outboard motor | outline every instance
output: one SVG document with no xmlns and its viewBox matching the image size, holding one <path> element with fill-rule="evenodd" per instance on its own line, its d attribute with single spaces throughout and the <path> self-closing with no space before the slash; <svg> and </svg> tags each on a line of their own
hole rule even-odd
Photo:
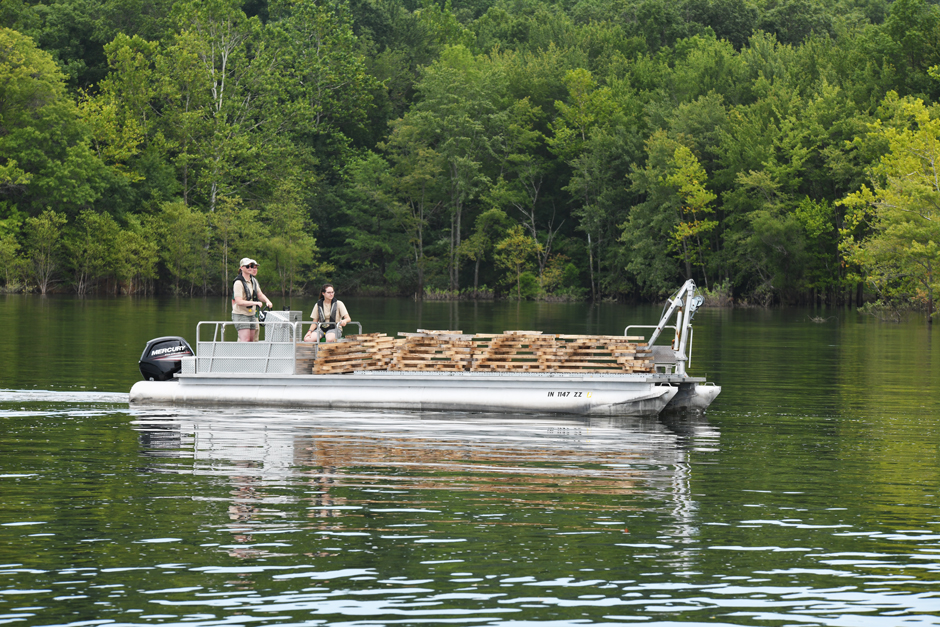
<svg viewBox="0 0 940 627">
<path fill-rule="evenodd" d="M 175 374 L 181 371 L 182 365 L 181 358 L 195 355 L 190 346 L 184 338 L 176 336 L 167 336 L 150 340 L 143 352 L 139 364 L 139 368 L 144 380 L 155 381 L 164 381 L 171 380 Z"/>
</svg>

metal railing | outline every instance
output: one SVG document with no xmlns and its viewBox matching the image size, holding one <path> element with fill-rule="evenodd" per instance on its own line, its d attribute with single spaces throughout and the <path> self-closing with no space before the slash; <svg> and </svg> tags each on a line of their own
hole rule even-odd
<svg viewBox="0 0 940 627">
<path fill-rule="evenodd" d="M 624 331 L 624 335 L 629 336 L 631 329 L 655 329 L 660 328 L 661 330 L 672 329 L 678 334 L 678 330 L 676 325 L 665 325 L 661 327 L 658 325 L 628 325 Z M 692 349 L 692 344 L 694 336 L 694 331 L 690 324 L 688 328 L 688 338 L 686 367 L 691 366 L 692 361 L 691 357 Z M 669 364 L 668 366 L 664 365 L 656 367 L 663 367 L 665 368 L 672 367 L 675 372 L 676 364 Z M 670 349 L 675 353 L 677 352 L 670 343 Z M 652 344 L 649 348 L 652 349 Z"/>
<path fill-rule="evenodd" d="M 630 325 L 625 328 L 624 332 L 624 336 L 630 336 L 630 329 L 655 329 L 659 327 L 659 325 Z M 677 325 L 668 325 L 661 328 L 666 329 L 670 329 L 677 330 Z"/>
<path fill-rule="evenodd" d="M 195 373 L 289 374 L 297 373 L 298 346 L 314 348 L 312 354 L 305 355 L 306 360 L 316 359 L 319 351 L 319 342 L 303 342 L 303 327 L 309 323 L 298 320 L 277 319 L 280 312 L 269 312 L 266 320 L 259 323 L 260 340 L 253 342 L 239 342 L 236 334 L 227 330 L 239 324 L 232 321 L 202 321 L 197 324 L 196 339 Z M 361 335 L 362 327 L 360 322 L 352 321 L 346 324 L 355 324 Z"/>
</svg>

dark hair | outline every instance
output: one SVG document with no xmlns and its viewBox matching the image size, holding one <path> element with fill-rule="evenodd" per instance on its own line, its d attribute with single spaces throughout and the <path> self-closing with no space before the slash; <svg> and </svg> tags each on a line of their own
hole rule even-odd
<svg viewBox="0 0 940 627">
<path fill-rule="evenodd" d="M 331 283 L 327 283 L 322 286 L 320 291 L 319 294 L 321 301 L 324 297 L 324 294 L 327 288 L 334 287 Z"/>
</svg>

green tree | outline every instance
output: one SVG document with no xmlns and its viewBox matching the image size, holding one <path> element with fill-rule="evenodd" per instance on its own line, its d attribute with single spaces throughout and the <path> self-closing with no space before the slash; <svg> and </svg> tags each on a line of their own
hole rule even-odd
<svg viewBox="0 0 940 627">
<path fill-rule="evenodd" d="M 1 24 L 22 33 L 35 41 L 37 46 L 51 55 L 65 77 L 70 90 L 89 88 L 102 78 L 107 69 L 101 45 L 107 41 L 107 37 L 98 26 L 101 13 L 99 3 L 89 0 L 47 0 L 43 2 L 30 1 L 22 2 L 6 0 L 0 10 L 0 17 L 5 17 Z"/>
<path fill-rule="evenodd" d="M 26 219 L 27 252 L 29 256 L 32 276 L 36 281 L 41 293 L 45 296 L 54 282 L 56 273 L 61 266 L 61 255 L 63 243 L 62 232 L 68 220 L 64 214 L 49 209 L 36 217 L 31 217 Z"/>
<path fill-rule="evenodd" d="M 114 40 L 105 46 L 110 72 L 98 85 L 95 93 L 84 93 L 80 105 L 82 115 L 90 129 L 93 147 L 99 157 L 132 180 L 139 180 L 142 176 L 134 171 L 133 161 L 147 142 L 155 142 L 155 122 L 158 118 L 155 106 L 166 86 L 166 78 L 159 75 L 156 66 L 160 55 L 159 44 L 139 38 L 119 34 Z"/>
<path fill-rule="evenodd" d="M 798 45 L 812 35 L 829 35 L 834 33 L 833 18 L 831 10 L 821 3 L 810 0 L 785 0 L 775 3 L 766 9 L 760 21 L 760 28 L 769 33 L 773 33 L 780 42 L 786 44 Z"/>
<path fill-rule="evenodd" d="M 688 0 L 685 4 L 685 12 L 689 20 L 710 27 L 717 37 L 731 43 L 735 49 L 740 49 L 745 46 L 758 22 L 760 12 L 755 4 L 746 0 Z"/>
<path fill-rule="evenodd" d="M 573 174 L 566 189 L 578 202 L 574 213 L 579 219 L 578 228 L 586 234 L 592 300 L 597 298 L 601 266 L 600 246 L 607 237 L 608 205 L 603 198 L 609 191 L 609 160 L 611 141 L 617 139 L 617 127 L 622 129 L 627 126 L 623 119 L 620 104 L 609 86 L 598 86 L 589 70 L 578 68 L 565 74 L 564 83 L 568 91 L 567 101 L 555 101 L 555 109 L 560 113 L 551 126 L 553 134 L 547 139 L 551 150 L 571 167 Z"/>
<path fill-rule="evenodd" d="M 276 87 L 283 92 L 278 99 L 286 105 L 279 118 L 288 124 L 297 143 L 315 151 L 320 158 L 320 166 L 337 172 L 349 156 L 348 149 L 351 137 L 362 134 L 378 83 L 366 70 L 366 62 L 353 31 L 349 4 L 344 0 L 314 2 L 310 0 L 280 0 L 273 3 L 274 29 L 281 37 L 275 49 L 285 68 L 282 72 L 286 80 Z"/>
<path fill-rule="evenodd" d="M 498 208 L 492 208 L 480 214 L 476 219 L 474 232 L 462 242 L 461 254 L 474 262 L 474 295 L 478 292 L 480 285 L 479 280 L 481 264 L 488 256 L 492 256 L 495 245 L 502 235 L 510 229 L 513 223 L 503 210 Z"/>
<path fill-rule="evenodd" d="M 433 0 L 420 0 L 420 6 L 415 12 L 419 22 L 425 26 L 431 34 L 438 46 L 445 47 L 451 45 L 458 45 L 472 50 L 475 42 L 475 37 L 472 31 L 463 26 L 457 19 L 453 11 L 451 0 L 445 0 L 443 5 Z"/>
<path fill-rule="evenodd" d="M 96 29 L 104 41 L 113 41 L 117 36 L 139 37 L 145 40 L 157 41 L 169 36 L 172 28 L 170 14 L 172 10 L 173 0 L 105 0 L 97 4 L 101 7 L 97 12 Z"/>
<path fill-rule="evenodd" d="M 500 94 L 500 76 L 493 66 L 475 57 L 464 46 L 454 46 L 445 49 L 439 61 L 425 71 L 418 86 L 421 100 L 412 108 L 413 124 L 420 125 L 427 140 L 443 160 L 447 179 L 447 207 L 450 213 L 450 226 L 448 262 L 449 286 L 451 290 L 459 290 L 460 250 L 463 228 L 463 214 L 469 203 L 477 198 L 489 181 L 485 171 L 486 162 L 491 152 L 491 132 L 494 117 L 498 111 L 495 100 Z"/>
<path fill-rule="evenodd" d="M 940 150 L 940 115 L 921 100 L 892 93 L 886 97 L 883 107 L 886 119 L 872 123 L 870 132 L 887 143 L 887 151 L 873 168 L 871 184 L 845 197 L 841 202 L 850 210 L 842 244 L 848 260 L 859 265 L 868 283 L 881 298 L 906 304 L 922 302 L 931 316 L 934 312 L 937 291 L 940 286 Z M 856 235 L 858 223 L 867 226 L 867 233 L 861 236 Z"/>
<path fill-rule="evenodd" d="M 165 203 L 162 207 L 159 222 L 159 235 L 165 244 L 161 248 L 161 259 L 173 280 L 173 293 L 182 294 L 184 289 L 183 282 L 189 283 L 188 291 L 190 296 L 201 282 L 205 288 L 208 267 L 207 249 L 209 241 L 208 218 L 205 214 L 179 201 Z"/>
<path fill-rule="evenodd" d="M 802 226 L 804 240 L 806 244 L 808 263 L 804 276 L 805 285 L 818 294 L 830 294 L 834 290 L 841 287 L 844 279 L 844 261 L 839 250 L 839 231 L 837 227 L 837 214 L 835 205 L 825 200 L 815 200 L 805 197 L 795 211 L 795 216 Z"/>
<path fill-rule="evenodd" d="M 145 220 L 137 216 L 129 216 L 126 228 L 121 232 L 119 264 L 115 271 L 121 290 L 126 294 L 153 293 L 153 282 L 157 275 L 157 268 L 159 261 L 159 246 L 161 229 L 156 226 L 160 224 L 158 216 L 149 216 Z"/>
<path fill-rule="evenodd" d="M 18 238 L 22 222 L 18 217 L 14 216 L 0 221 L 0 263 L 4 267 L 3 276 L 6 291 L 16 291 L 22 288 L 21 282 L 25 277 L 25 268 L 21 254 L 21 248 Z"/>
<path fill-rule="evenodd" d="M 90 150 L 86 129 L 81 122 L 76 105 L 66 94 L 63 76 L 50 55 L 38 49 L 31 39 L 10 29 L 0 28 L 0 118 L 3 130 L 0 134 L 0 198 L 28 215 L 38 216 L 46 207 L 54 206 L 67 213 L 73 212 L 97 199 L 106 173 L 101 163 Z"/>
<path fill-rule="evenodd" d="M 940 60 L 940 8 L 935 4 L 922 0 L 897 0 L 891 4 L 889 16 L 884 24 L 884 29 L 894 41 L 898 43 L 909 67 L 913 70 L 925 71 Z"/>
<path fill-rule="evenodd" d="M 444 205 L 444 193 L 441 188 L 444 172 L 444 162 L 440 155 L 429 145 L 420 125 L 415 123 L 415 116 L 408 116 L 392 123 L 392 131 L 387 141 L 379 146 L 387 153 L 391 169 L 391 176 L 384 179 L 389 187 L 388 192 L 393 201 L 391 209 L 398 227 L 407 234 L 412 250 L 416 273 L 416 294 L 423 296 L 428 259 L 425 252 L 425 234 L 429 219 Z"/>
<path fill-rule="evenodd" d="M 278 276 L 282 295 L 292 295 L 300 292 L 305 282 L 317 276 L 321 276 L 332 270 L 332 266 L 316 263 L 315 256 L 318 250 L 316 239 L 309 233 L 312 228 L 307 213 L 301 203 L 302 195 L 296 179 L 288 179 L 281 182 L 272 201 L 266 208 L 264 214 L 267 224 L 267 231 L 270 235 L 266 239 L 266 247 Z"/>
<path fill-rule="evenodd" d="M 79 214 L 75 228 L 66 241 L 66 245 L 69 251 L 69 257 L 74 273 L 75 289 L 80 296 L 86 295 L 96 282 L 109 275 L 113 275 L 120 264 L 120 257 L 122 253 L 120 225 L 109 215 L 96 212 L 92 210 L 84 210 Z"/>
<path fill-rule="evenodd" d="M 704 187 L 708 176 L 696 157 L 688 147 L 679 144 L 674 152 L 669 172 L 660 177 L 660 183 L 673 188 L 679 199 L 677 214 L 677 223 L 673 231 L 674 250 L 679 252 L 686 268 L 686 278 L 692 278 L 692 264 L 703 267 L 705 288 L 708 288 L 705 256 L 709 248 L 707 238 L 708 234 L 717 227 L 717 221 L 708 218 L 715 212 L 710 205 L 718 197 Z"/>
<path fill-rule="evenodd" d="M 262 227 L 258 219 L 258 211 L 244 207 L 241 198 L 236 197 L 220 196 L 217 208 L 208 218 L 213 237 L 212 242 L 220 271 L 224 293 L 229 295 L 235 275 L 230 278 L 232 261 L 231 254 L 232 250 L 252 248 L 263 240 L 259 233 Z"/>
<path fill-rule="evenodd" d="M 195 95 L 195 57 L 184 55 L 177 49 L 146 40 L 138 36 L 131 37 L 121 34 L 105 46 L 110 72 L 98 85 L 95 91 L 83 93 L 80 106 L 83 116 L 91 131 L 92 145 L 98 156 L 114 171 L 107 211 L 125 218 L 134 213 L 159 211 L 159 204 L 181 196 L 188 203 L 191 199 L 195 158 L 192 154 L 198 132 L 199 109 Z"/>
<path fill-rule="evenodd" d="M 668 254 L 679 250 L 678 260 L 683 258 L 679 236 L 683 234 L 684 200 L 678 186 L 685 181 L 676 173 L 676 155 L 690 154 L 681 149 L 690 150 L 682 143 L 689 141 L 684 135 L 674 139 L 664 130 L 658 130 L 646 142 L 647 159 L 644 167 L 637 166 L 630 176 L 631 190 L 642 199 L 630 209 L 628 219 L 621 225 L 622 231 L 621 240 L 629 250 L 627 268 L 644 294 L 652 297 L 670 291 L 682 273 L 676 263 L 677 256 Z M 686 272 L 691 273 L 692 256 L 688 255 Z"/>
<path fill-rule="evenodd" d="M 499 266 L 505 268 L 510 272 L 511 282 L 515 283 L 517 300 L 522 300 L 522 276 L 533 255 L 538 254 L 540 245 L 534 242 L 524 231 L 522 225 L 517 224 L 511 228 L 506 237 L 496 244 L 496 261 Z"/>
<path fill-rule="evenodd" d="M 176 77 L 186 88 L 180 92 L 179 113 L 184 114 L 180 128 L 194 133 L 188 157 L 198 174 L 195 184 L 210 212 L 215 209 L 219 195 L 235 193 L 250 179 L 255 168 L 263 165 L 258 158 L 258 143 L 253 136 L 264 124 L 262 104 L 265 95 L 277 85 L 277 74 L 262 32 L 260 19 L 247 17 L 236 0 L 210 0 L 206 2 L 189 1 L 178 3 L 174 10 L 180 32 L 171 51 L 177 69 Z M 185 98 L 191 92 L 192 100 Z"/>
<path fill-rule="evenodd" d="M 329 259 L 351 275 L 342 283 L 354 289 L 363 286 L 403 287 L 401 283 L 414 274 L 415 264 L 410 258 L 409 232 L 400 218 L 401 205 L 396 201 L 389 163 L 379 155 L 371 152 L 352 160 L 347 167 L 349 182 L 341 209 L 345 216 L 344 225 L 336 229 L 343 237 L 342 246 L 330 252 Z"/>
<path fill-rule="evenodd" d="M 545 144 L 545 136 L 535 127 L 543 116 L 541 110 L 532 105 L 527 97 L 513 103 L 496 116 L 496 125 L 493 145 L 500 163 L 502 174 L 486 194 L 487 201 L 494 206 L 515 208 L 523 218 L 523 224 L 535 243 L 541 243 L 538 264 L 539 281 L 541 286 L 543 273 L 552 251 L 552 243 L 565 220 L 556 226 L 554 210 L 545 225 L 538 214 L 544 201 L 542 194 L 550 165 L 540 150 Z M 475 278 L 479 269 L 479 257 L 476 257 Z"/>
<path fill-rule="evenodd" d="M 650 51 L 657 52 L 662 48 L 671 46 L 678 40 L 691 34 L 689 25 L 681 14 L 681 6 L 677 3 L 660 0 L 641 0 L 630 7 L 631 11 L 627 18 L 631 24 L 630 34 L 644 38 Z"/>
</svg>

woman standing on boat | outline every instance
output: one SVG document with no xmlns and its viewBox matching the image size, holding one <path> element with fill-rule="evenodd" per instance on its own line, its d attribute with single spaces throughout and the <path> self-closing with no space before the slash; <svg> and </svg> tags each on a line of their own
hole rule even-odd
<svg viewBox="0 0 940 627">
<path fill-rule="evenodd" d="M 258 341 L 259 325 L 255 307 L 262 307 L 262 300 L 270 309 L 273 305 L 261 290 L 256 278 L 258 270 L 258 265 L 256 261 L 250 258 L 242 258 L 240 262 L 240 272 L 233 284 L 232 317 L 238 336 L 238 342 L 249 342 Z"/>
<path fill-rule="evenodd" d="M 327 342 L 336 342 L 342 335 L 342 329 L 351 319 L 343 303 L 335 299 L 335 291 L 333 285 L 328 283 L 321 288 L 320 298 L 311 314 L 313 322 L 304 338 L 305 341 L 318 342 L 325 332 Z"/>
</svg>

